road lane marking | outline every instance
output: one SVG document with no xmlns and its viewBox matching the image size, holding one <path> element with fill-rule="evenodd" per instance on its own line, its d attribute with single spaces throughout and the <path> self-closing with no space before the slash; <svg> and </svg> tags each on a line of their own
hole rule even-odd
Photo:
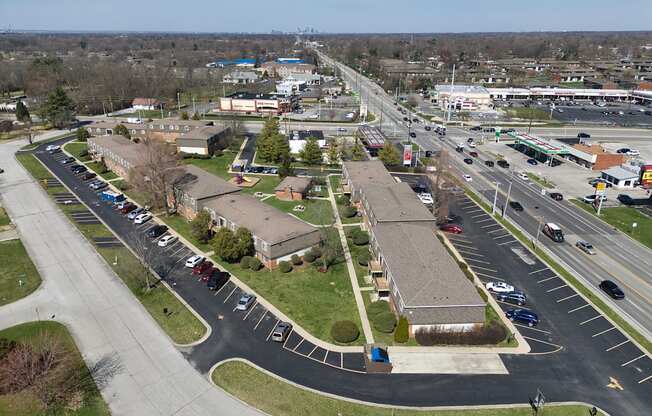
<svg viewBox="0 0 652 416">
<path fill-rule="evenodd" d="M 235 284 L 233 289 L 225 299 L 224 299 L 223 303 L 226 303 L 227 301 L 230 297 L 235 291 L 237 288 L 237 284 L 236 286 Z"/>
<path fill-rule="evenodd" d="M 566 287 L 568 287 L 568 285 L 566 284 L 559 286 L 552 289 L 546 291 L 546 293 L 550 293 L 559 289 Z"/>
<path fill-rule="evenodd" d="M 603 334 L 611 331 L 612 330 L 616 329 L 616 327 L 612 327 L 608 329 L 600 332 L 593 335 L 592 334 L 592 338 L 594 338 Z"/>
<path fill-rule="evenodd" d="M 586 307 L 590 306 L 588 303 L 584 305 L 573 309 L 569 311 L 568 310 L 568 315 L 569 314 L 582 309 Z"/>
<path fill-rule="evenodd" d="M 249 309 L 249 310 L 245 315 L 242 320 L 246 320 L 249 315 L 251 314 L 256 307 L 257 305 L 258 307 L 258 303 L 256 300 L 254 306 Z"/>
<path fill-rule="evenodd" d="M 608 348 L 604 351 L 608 352 L 613 350 L 621 346 L 630 342 L 630 340 L 628 339 L 618 344 Z"/>
<path fill-rule="evenodd" d="M 594 317 L 584 321 L 579 324 L 580 326 L 585 324 L 594 320 L 602 317 L 602 315 L 598 315 Z"/>
<path fill-rule="evenodd" d="M 553 279 L 558 277 L 556 276 L 556 274 L 555 276 L 549 277 L 538 281 L 536 282 L 540 284 Z"/>
<path fill-rule="evenodd" d="M 266 341 L 269 341 L 269 339 L 271 336 L 274 330 L 280 321 L 278 318 L 275 323 L 272 327 L 266 339 Z M 293 330 L 291 330 L 290 335 L 289 333 L 284 343 L 283 342 L 283 347 L 284 349 L 287 342 L 290 338 L 291 334 L 292 334 Z"/>
<path fill-rule="evenodd" d="M 516 326 L 539 332 L 551 335 L 551 332 L 549 331 L 539 329 L 525 325 L 520 324 L 516 323 L 512 323 Z"/>
<path fill-rule="evenodd" d="M 638 384 L 641 384 L 652 378 L 652 375 L 649 376 L 639 381 L 638 380 Z"/>
<path fill-rule="evenodd" d="M 254 327 L 254 331 L 258 329 L 257 328 L 260 324 L 265 316 L 267 315 L 268 311 L 269 310 L 265 310 L 264 314 L 263 314 Z"/>
<path fill-rule="evenodd" d="M 546 267 L 544 268 L 527 273 L 530 275 L 534 274 L 547 270 L 548 270 L 550 269 Z"/>
<path fill-rule="evenodd" d="M 577 296 L 579 296 L 580 295 L 576 293 L 574 294 L 569 296 L 558 300 L 555 302 L 560 303 L 569 299 L 573 298 Z"/>
<path fill-rule="evenodd" d="M 648 356 L 645 354 L 643 354 L 633 359 L 622 364 L 621 363 L 621 367 L 624 367 L 642 358 Z"/>
</svg>

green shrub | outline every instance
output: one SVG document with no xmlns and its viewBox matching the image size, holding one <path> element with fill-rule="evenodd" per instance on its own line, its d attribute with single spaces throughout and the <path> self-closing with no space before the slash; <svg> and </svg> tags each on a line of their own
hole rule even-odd
<svg viewBox="0 0 652 416">
<path fill-rule="evenodd" d="M 292 266 L 289 262 L 285 261 L 281 261 L 280 263 L 279 261 L 279 270 L 283 273 L 287 273 L 291 271 L 292 270 Z"/>
<path fill-rule="evenodd" d="M 371 317 L 371 322 L 374 328 L 380 332 L 385 333 L 391 333 L 394 329 L 396 325 L 396 319 L 395 315 L 391 312 L 384 312 Z"/>
<path fill-rule="evenodd" d="M 356 216 L 357 212 L 357 210 L 352 206 L 348 206 L 344 208 L 342 212 L 344 217 L 349 218 Z"/>
<path fill-rule="evenodd" d="M 345 320 L 343 321 L 338 321 L 334 323 L 331 329 L 331 335 L 334 340 L 340 343 L 349 343 L 355 341 L 359 336 L 359 330 L 353 321 Z"/>
<path fill-rule="evenodd" d="M 353 236 L 353 243 L 358 246 L 362 246 L 365 245 L 369 243 L 369 234 L 363 231 L 358 231 L 360 232 L 356 232 Z"/>
<path fill-rule="evenodd" d="M 79 157 L 82 158 L 87 157 L 88 155 L 88 150 L 82 150 L 81 152 L 80 150 Z"/>
<path fill-rule="evenodd" d="M 291 256 L 291 260 L 292 264 L 297 266 L 302 264 L 303 263 L 302 258 L 295 254 Z"/>
<path fill-rule="evenodd" d="M 250 261 L 249 262 L 249 266 L 251 270 L 256 271 L 260 270 L 263 266 L 261 262 L 258 258 L 252 257 Z"/>
<path fill-rule="evenodd" d="M 248 269 L 250 268 L 251 260 L 254 258 L 250 256 L 243 256 L 240 261 L 240 265 L 242 269 Z"/>
<path fill-rule="evenodd" d="M 321 248 L 317 247 L 313 247 L 311 250 L 311 252 L 315 258 L 319 258 L 322 256 L 322 252 Z"/>
<path fill-rule="evenodd" d="M 360 266 L 368 266 L 370 260 L 370 256 L 369 252 L 364 252 L 359 255 L 357 260 Z"/>
<path fill-rule="evenodd" d="M 314 262 L 316 258 L 312 252 L 313 251 L 310 251 L 306 253 L 303 258 L 305 262 L 310 263 Z"/>
<path fill-rule="evenodd" d="M 344 195 L 339 195 L 336 199 L 336 203 L 339 205 L 350 205 L 350 199 L 348 196 Z"/>
<path fill-rule="evenodd" d="M 402 315 L 399 319 L 394 335 L 394 341 L 400 343 L 406 343 L 409 339 L 409 324 L 407 318 Z"/>
<path fill-rule="evenodd" d="M 367 307 L 367 314 L 370 320 L 377 315 L 385 313 L 390 312 L 389 304 L 385 301 L 376 301 L 370 303 Z"/>
</svg>

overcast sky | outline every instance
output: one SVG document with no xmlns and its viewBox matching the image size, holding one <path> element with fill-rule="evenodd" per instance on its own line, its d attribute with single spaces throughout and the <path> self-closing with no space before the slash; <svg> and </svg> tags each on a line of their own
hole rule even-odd
<svg viewBox="0 0 652 416">
<path fill-rule="evenodd" d="M 431 32 L 545 31 L 606 30 L 652 30 L 652 0 L 447 0 L 276 0 L 193 0 L 189 1 L 169 0 L 0 0 L 0 30 L 109 31 L 250 32 L 267 32 L 273 30 L 293 31 L 298 27 L 313 27 L 322 32 L 397 32 L 408 33 Z"/>
</svg>

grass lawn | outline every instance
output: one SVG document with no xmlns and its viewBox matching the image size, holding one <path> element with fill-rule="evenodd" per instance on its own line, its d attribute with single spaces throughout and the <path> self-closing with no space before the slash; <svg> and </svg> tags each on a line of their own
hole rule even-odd
<svg viewBox="0 0 652 416">
<path fill-rule="evenodd" d="M 339 214 L 340 215 L 340 219 L 343 224 L 354 224 L 361 223 L 362 221 L 362 217 L 356 215 L 352 217 L 347 217 L 344 215 L 344 211 L 348 205 L 339 203 L 335 205 L 337 205 Z M 334 196 L 337 200 L 338 196 L 338 195 Z"/>
<path fill-rule="evenodd" d="M 279 184 L 282 180 L 276 175 L 259 175 L 245 174 L 245 177 L 255 177 L 260 178 L 260 181 L 254 186 L 250 188 L 242 188 L 242 193 L 249 193 L 262 192 L 266 194 L 275 194 L 275 189 Z"/>
<path fill-rule="evenodd" d="M 554 183 L 549 181 L 544 178 L 542 178 L 535 174 L 530 172 L 526 173 L 529 179 L 534 182 L 545 188 L 554 188 L 555 184 Z"/>
<path fill-rule="evenodd" d="M 10 219 L 6 213 L 6 212 L 0 205 L 0 226 L 4 226 L 9 224 L 11 223 Z"/>
<path fill-rule="evenodd" d="M 337 343 L 330 335 L 331 326 L 338 320 L 352 320 L 362 332 L 360 321 L 346 265 L 343 261 L 331 267 L 328 272 L 324 273 L 319 272 L 314 265 L 305 264 L 301 266 L 295 266 L 294 270 L 288 273 L 282 273 L 277 269 L 273 270 L 263 269 L 259 271 L 244 270 L 237 264 L 229 265 L 214 259 L 228 268 L 232 273 L 314 336 L 320 339 L 333 343 Z M 352 345 L 363 345 L 365 338 L 362 334 Z"/>
<path fill-rule="evenodd" d="M 208 251 L 212 250 L 210 244 L 206 244 L 202 243 L 198 240 L 192 236 L 191 229 L 189 222 L 184 218 L 178 215 L 162 215 L 158 218 L 161 220 L 171 228 L 173 229 L 197 247 L 204 251 Z"/>
<path fill-rule="evenodd" d="M 46 168 L 41 164 L 39 160 L 34 157 L 32 153 L 17 153 L 16 156 L 17 159 L 35 179 L 39 180 L 43 179 L 52 178 L 52 176 Z"/>
<path fill-rule="evenodd" d="M 600 217 L 604 221 L 643 244 L 652 249 L 652 218 L 631 207 L 620 207 L 606 208 L 602 207 Z M 593 215 L 598 215 L 592 205 L 583 202 L 579 200 L 573 199 L 572 202 L 581 208 Z M 637 227 L 633 229 L 632 224 L 637 222 Z"/>
<path fill-rule="evenodd" d="M 334 193 L 338 193 L 343 191 L 339 189 L 342 177 L 341 175 L 334 175 L 327 178 L 329 178 L 330 186 Z"/>
<path fill-rule="evenodd" d="M 0 269 L 0 306 L 13 302 L 28 295 L 34 291 L 40 286 L 41 278 L 25 249 L 22 243 L 19 239 L 0 242 L 0 263 L 2 266 Z M 23 282 L 21 287 L 19 280 Z"/>
<path fill-rule="evenodd" d="M 233 176 L 228 171 L 236 155 L 236 152 L 226 151 L 221 155 L 208 159 L 184 159 L 182 163 L 196 166 L 210 173 L 227 180 Z"/>
<path fill-rule="evenodd" d="M 282 211 L 293 215 L 309 223 L 316 225 L 329 225 L 333 224 L 335 220 L 329 200 L 316 200 L 318 199 L 295 201 L 282 201 L 273 196 L 262 201 Z M 306 209 L 302 212 L 296 212 L 292 209 L 298 205 L 303 205 Z"/>
<path fill-rule="evenodd" d="M 347 241 L 351 255 L 358 280 L 360 286 L 363 287 L 367 286 L 371 286 L 374 284 L 365 282 L 364 276 L 369 275 L 369 271 L 368 267 L 360 265 L 358 261 L 359 256 L 363 253 L 369 252 L 369 245 L 359 246 L 355 245 L 350 237 L 347 237 Z M 349 232 L 353 229 L 359 229 L 359 227 L 346 227 L 345 231 Z"/>
<path fill-rule="evenodd" d="M 79 142 L 73 141 L 75 142 L 70 142 L 64 145 L 64 150 L 70 153 L 74 157 L 82 162 L 86 162 L 91 160 L 87 153 L 86 156 L 81 156 L 81 153 L 88 150 L 88 145 L 84 142 Z"/>
<path fill-rule="evenodd" d="M 0 331 L 0 338 L 5 338 L 21 343 L 27 343 L 34 342 L 37 336 L 45 331 L 59 336 L 68 350 L 73 354 L 76 362 L 85 367 L 82 357 L 77 348 L 72 337 L 65 326 L 53 321 L 40 321 L 27 323 L 8 328 Z M 29 416 L 42 415 L 43 411 L 38 404 L 37 400 L 30 393 L 23 392 L 12 395 L 0 395 L 0 415 Z M 108 407 L 101 396 L 97 387 L 93 386 L 87 390 L 82 404 L 78 410 L 66 410 L 60 409 L 53 414 L 72 416 L 94 416 L 111 415 Z"/>
<path fill-rule="evenodd" d="M 90 169 L 94 171 L 105 180 L 110 180 L 118 178 L 118 175 L 111 171 L 110 170 L 103 173 L 100 173 L 105 169 L 104 167 L 101 163 L 97 162 L 90 162 L 85 165 Z"/>
<path fill-rule="evenodd" d="M 367 405 L 340 400 L 328 397 L 296 387 L 264 373 L 242 362 L 227 362 L 216 368 L 212 375 L 212 379 L 215 384 L 252 406 L 272 416 L 288 416 L 301 415 L 324 416 L 336 415 L 379 416 L 526 416 L 533 415 L 530 406 L 515 408 L 496 408 L 477 410 L 437 410 L 425 411 L 387 408 Z M 570 406 L 550 406 L 545 407 L 545 416 L 588 416 L 588 407 L 576 405 Z"/>
</svg>

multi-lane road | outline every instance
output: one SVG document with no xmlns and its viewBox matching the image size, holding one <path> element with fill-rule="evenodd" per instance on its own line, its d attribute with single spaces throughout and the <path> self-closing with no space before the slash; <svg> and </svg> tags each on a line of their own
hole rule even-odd
<svg viewBox="0 0 652 416">
<path fill-rule="evenodd" d="M 512 184 L 510 200 L 517 200 L 523 204 L 525 211 L 518 213 L 508 210 L 507 216 L 534 238 L 540 223 L 553 222 L 561 226 L 570 242 L 582 239 L 590 241 L 597 247 L 599 255 L 589 257 L 569 243 L 554 243 L 542 235 L 539 240 L 562 264 L 586 281 L 588 286 L 595 288 L 601 280 L 608 279 L 618 282 L 625 290 L 627 297 L 624 301 L 614 302 L 596 289 L 596 293 L 617 310 L 647 336 L 652 338 L 652 251 L 566 201 L 559 202 L 542 193 L 540 186 L 518 179 L 513 172 L 496 167 L 490 169 L 481 162 L 486 159 L 496 160 L 494 156 L 477 149 L 480 157 L 473 165 L 466 165 L 462 160 L 469 155 L 454 152 L 455 145 L 473 136 L 468 130 L 450 126 L 444 139 L 423 129 L 423 124 L 414 123 L 411 130 L 417 134 L 412 140 L 424 150 L 449 149 L 451 169 L 458 174 L 469 173 L 475 180 L 467 185 L 491 202 L 499 186 L 498 205 L 504 205 L 508 183 Z M 362 98 L 377 115 L 382 111 L 386 125 L 404 133 L 408 130 L 403 121 L 404 115 L 395 107 L 393 98 L 386 94 L 382 88 L 367 78 L 318 51 L 317 52 L 325 63 L 339 68 L 342 76 L 351 88 L 359 91 Z M 534 128 L 533 133 L 549 136 L 574 136 L 580 131 L 587 131 L 597 138 L 652 138 L 650 131 L 637 129 L 581 128 L 577 127 L 559 128 Z"/>
</svg>

